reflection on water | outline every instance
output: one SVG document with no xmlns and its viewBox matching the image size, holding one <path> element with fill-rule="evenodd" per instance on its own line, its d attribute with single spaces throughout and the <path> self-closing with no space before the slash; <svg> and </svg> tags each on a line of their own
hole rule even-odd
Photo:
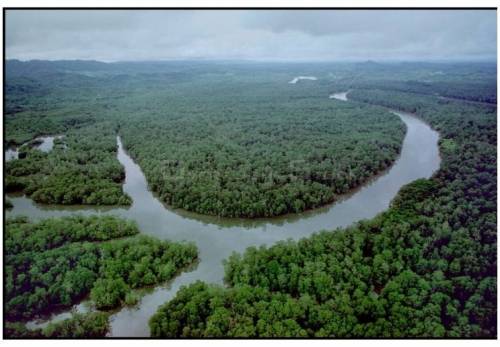
<svg viewBox="0 0 500 347">
<path fill-rule="evenodd" d="M 19 148 L 26 146 L 31 146 L 44 152 L 48 152 L 51 151 L 54 145 L 54 140 L 62 138 L 65 135 L 59 135 L 55 136 L 50 136 L 38 137 L 28 142 L 23 144 L 17 148 L 13 147 L 8 148 L 5 152 L 5 161 L 8 161 L 19 158 Z"/>
<path fill-rule="evenodd" d="M 291 84 L 295 84 L 299 81 L 302 80 L 317 80 L 317 78 L 313 76 L 299 76 L 294 78 L 290 81 L 288 82 Z"/>
<path fill-rule="evenodd" d="M 281 240 L 292 239 L 296 240 L 324 229 L 332 230 L 336 228 L 348 226 L 357 221 L 373 217 L 388 208 L 389 204 L 401 186 L 420 178 L 428 178 L 439 168 L 440 160 L 438 149 L 438 134 L 422 121 L 407 113 L 392 111 L 406 124 L 407 130 L 400 157 L 390 169 L 335 204 L 319 209 L 292 216 L 286 216 L 269 219 L 246 220 L 211 217 L 166 208 L 148 189 L 146 179 L 140 168 L 125 152 L 120 137 L 117 137 L 118 149 L 118 159 L 125 168 L 126 176 L 123 188 L 133 199 L 133 204 L 128 208 L 43 207 L 24 197 L 12 197 L 13 209 L 7 215 L 27 215 L 33 219 L 69 215 L 77 212 L 84 215 L 97 214 L 110 214 L 132 219 L 137 222 L 142 232 L 159 238 L 177 241 L 185 240 L 195 242 L 199 250 L 200 263 L 193 271 L 183 272 L 167 286 L 160 286 L 144 296 L 137 306 L 124 308 L 112 315 L 110 336 L 149 336 L 148 320 L 156 311 L 159 306 L 172 298 L 181 286 L 200 280 L 210 283 L 223 283 L 223 269 L 222 260 L 226 258 L 233 252 L 243 252 L 248 246 L 270 245 Z"/>
<path fill-rule="evenodd" d="M 7 148 L 7 150 L 5 152 L 5 161 L 9 161 L 14 159 L 18 159 L 18 152 L 17 148 Z"/>
<path fill-rule="evenodd" d="M 31 330 L 36 329 L 42 329 L 46 327 L 50 323 L 54 323 L 62 321 L 66 319 L 71 318 L 74 313 L 84 313 L 91 312 L 92 308 L 90 300 L 85 300 L 74 306 L 71 309 L 62 311 L 63 312 L 57 313 L 57 312 L 52 314 L 49 319 L 37 320 L 33 320 L 26 323 L 26 327 Z"/>
<path fill-rule="evenodd" d="M 348 92 L 335 93 L 329 96 L 330 99 L 335 99 L 343 101 L 347 101 L 347 94 L 351 91 L 346 91 Z"/>
<path fill-rule="evenodd" d="M 38 143 L 40 141 L 42 142 L 35 147 L 43 152 L 47 152 L 51 151 L 54 145 L 54 141 L 55 139 L 59 139 L 63 137 L 63 135 L 60 135 L 56 136 L 52 136 L 40 137 L 34 140 Z"/>
</svg>

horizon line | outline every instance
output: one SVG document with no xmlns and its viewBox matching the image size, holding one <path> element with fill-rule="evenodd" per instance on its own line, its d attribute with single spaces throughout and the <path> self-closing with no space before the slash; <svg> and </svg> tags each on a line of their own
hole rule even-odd
<svg viewBox="0 0 500 347">
<path fill-rule="evenodd" d="M 17 61 L 25 63 L 45 61 L 46 62 L 94 62 L 106 64 L 123 63 L 162 63 L 186 61 L 193 62 L 237 62 L 260 63 L 420 63 L 446 63 L 455 62 L 453 63 L 482 62 L 497 63 L 497 57 L 485 58 L 454 58 L 402 59 L 393 58 L 373 59 L 339 59 L 317 60 L 310 60 L 262 59 L 240 58 L 199 58 L 194 57 L 190 58 L 176 58 L 154 59 L 126 60 L 106 60 L 78 58 L 36 59 L 4 58 L 4 62 L 13 61 Z"/>
</svg>

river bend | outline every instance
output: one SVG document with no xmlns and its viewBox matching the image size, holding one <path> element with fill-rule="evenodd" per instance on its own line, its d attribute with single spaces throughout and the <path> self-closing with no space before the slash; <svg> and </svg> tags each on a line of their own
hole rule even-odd
<svg viewBox="0 0 500 347">
<path fill-rule="evenodd" d="M 64 216 L 79 213 L 83 215 L 98 214 L 110 214 L 134 220 L 138 223 L 141 232 L 162 239 L 195 242 L 199 250 L 200 261 L 195 268 L 182 273 L 167 284 L 156 287 L 145 294 L 136 306 L 123 308 L 110 317 L 110 336 L 132 337 L 149 336 L 148 320 L 162 304 L 174 297 L 179 288 L 199 280 L 209 283 L 222 283 L 224 274 L 222 261 L 234 252 L 242 253 L 248 246 L 270 245 L 281 240 L 292 239 L 296 240 L 310 235 L 315 232 L 348 226 L 360 220 L 371 218 L 388 208 L 391 201 L 402 186 L 420 178 L 429 178 L 439 167 L 438 133 L 418 118 L 408 113 L 391 110 L 405 123 L 407 130 L 400 155 L 392 167 L 335 203 L 328 206 L 299 214 L 263 219 L 248 220 L 211 217 L 170 209 L 160 202 L 148 188 L 145 176 L 140 168 L 124 150 L 121 139 L 117 136 L 118 150 L 118 159 L 125 168 L 126 176 L 123 188 L 133 199 L 133 204 L 126 208 L 107 207 L 93 208 L 82 206 L 45 206 L 37 204 L 23 196 L 8 195 L 14 206 L 6 216 L 25 215 L 34 220 L 47 217 Z M 345 102 L 347 93 L 338 93 L 330 96 L 333 102 Z M 67 317 L 69 313 L 54 315 L 53 320 Z M 81 308 L 81 304 L 74 307 Z"/>
</svg>

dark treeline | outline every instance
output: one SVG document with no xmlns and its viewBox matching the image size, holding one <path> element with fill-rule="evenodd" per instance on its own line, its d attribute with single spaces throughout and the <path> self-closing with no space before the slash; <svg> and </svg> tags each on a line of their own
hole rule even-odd
<svg viewBox="0 0 500 347">
<path fill-rule="evenodd" d="M 132 291 L 133 289 L 156 284 L 171 279 L 182 269 L 194 262 L 197 257 L 197 250 L 194 245 L 161 241 L 145 236 L 135 236 L 138 232 L 137 226 L 133 223 L 109 216 L 101 217 L 72 217 L 47 219 L 34 224 L 21 217 L 7 220 L 5 234 L 5 318 L 10 321 L 23 320 L 50 313 L 73 305 L 89 294 L 97 309 L 112 309 L 124 303 L 133 304 L 137 299 Z"/>
<path fill-rule="evenodd" d="M 8 210 L 8 209 L 12 209 L 13 208 L 13 204 L 12 203 L 9 199 L 5 199 L 4 204 L 4 208 Z"/>
<path fill-rule="evenodd" d="M 351 93 L 351 98 L 415 112 L 441 132 L 440 147 L 443 161 L 439 172 L 430 180 L 422 179 L 403 187 L 387 212 L 348 229 L 321 233 L 297 242 L 281 242 L 274 246 L 248 249 L 243 256 L 235 254 L 226 262 L 226 278 L 229 288 L 198 283 L 182 288 L 173 300 L 165 304 L 149 321 L 153 337 L 199 337 L 216 336 L 273 337 L 296 336 L 362 337 L 497 337 L 496 238 L 496 144 L 496 108 L 479 106 L 404 93 L 376 91 L 369 93 Z"/>
<path fill-rule="evenodd" d="M 398 91 L 408 93 L 435 95 L 452 98 L 487 103 L 496 104 L 496 79 L 491 79 L 487 85 L 483 80 L 473 83 L 469 81 L 459 83 L 455 81 L 451 82 L 443 82 L 437 83 L 417 81 L 389 81 L 369 83 L 358 85 L 356 83 L 356 87 L 370 90 L 373 89 L 379 89 L 387 91 Z"/>
<path fill-rule="evenodd" d="M 344 86 L 344 90 L 351 89 L 378 89 L 388 91 L 395 91 L 445 97 L 496 104 L 497 98 L 496 82 L 497 69 L 495 64 L 487 63 L 420 63 L 416 62 L 386 63 L 365 62 L 346 66 L 345 70 L 336 71 L 330 79 L 334 84 L 330 87 L 336 90 L 339 86 Z"/>
</svg>

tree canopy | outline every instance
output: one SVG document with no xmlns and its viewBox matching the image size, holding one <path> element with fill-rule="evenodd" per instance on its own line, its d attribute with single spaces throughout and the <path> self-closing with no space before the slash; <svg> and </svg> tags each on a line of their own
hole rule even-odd
<svg viewBox="0 0 500 347">
<path fill-rule="evenodd" d="M 27 319 L 53 312 L 59 309 L 66 308 L 78 302 L 88 294 L 97 309 L 110 309 L 120 306 L 133 289 L 164 282 L 171 279 L 181 270 L 195 261 L 197 257 L 197 248 L 192 244 L 162 241 L 146 236 L 139 236 L 137 226 L 133 223 L 109 216 L 95 217 L 83 217 L 78 216 L 43 220 L 37 223 L 31 223 L 25 218 L 7 219 L 5 235 L 5 317 L 11 321 Z"/>
<path fill-rule="evenodd" d="M 181 288 L 174 299 L 164 304 L 150 320 L 151 335 L 157 337 L 398 337 L 497 337 L 497 331 L 496 184 L 496 107 L 391 91 L 354 91 L 350 94 L 350 98 L 414 112 L 440 131 L 441 169 L 430 179 L 418 180 L 402 188 L 388 211 L 369 221 L 364 221 L 344 230 L 326 231 L 296 242 L 282 242 L 270 247 L 250 248 L 242 255 L 234 254 L 225 263 L 225 279 L 229 288 L 200 282 Z"/>
</svg>

